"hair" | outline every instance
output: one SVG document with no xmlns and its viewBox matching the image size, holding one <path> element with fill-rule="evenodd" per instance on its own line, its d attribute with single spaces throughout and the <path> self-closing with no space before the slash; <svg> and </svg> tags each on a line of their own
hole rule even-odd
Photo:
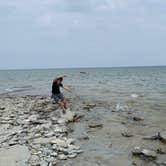
<svg viewBox="0 0 166 166">
<path fill-rule="evenodd" d="M 59 78 L 55 78 L 53 81 L 53 82 L 62 81 L 63 81 L 63 77 L 57 77 Z"/>
</svg>

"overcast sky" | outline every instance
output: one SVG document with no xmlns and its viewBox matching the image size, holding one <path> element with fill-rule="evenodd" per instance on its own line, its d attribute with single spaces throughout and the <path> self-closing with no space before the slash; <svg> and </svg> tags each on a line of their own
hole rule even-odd
<svg viewBox="0 0 166 166">
<path fill-rule="evenodd" d="M 19 68 L 46 68 L 81 67 L 99 67 L 153 65 L 166 65 L 166 0 L 0 0 L 0 69 Z"/>
</svg>

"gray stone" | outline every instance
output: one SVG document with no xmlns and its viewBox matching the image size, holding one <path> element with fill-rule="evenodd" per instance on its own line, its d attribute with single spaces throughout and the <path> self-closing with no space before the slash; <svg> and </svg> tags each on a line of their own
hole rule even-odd
<svg viewBox="0 0 166 166">
<path fill-rule="evenodd" d="M 68 155 L 68 158 L 74 158 L 78 155 L 75 153 Z"/>
<path fill-rule="evenodd" d="M 144 157 L 151 158 L 155 158 L 153 159 L 157 158 L 157 155 L 155 151 L 143 148 L 139 147 L 135 147 L 132 152 L 133 155 L 138 155 L 139 156 L 143 155 Z"/>
<path fill-rule="evenodd" d="M 134 116 L 133 119 L 135 121 L 143 121 L 145 119 L 142 117 L 138 116 Z"/>
<path fill-rule="evenodd" d="M 57 152 L 53 152 L 52 154 L 51 152 L 51 156 L 56 157 L 58 156 L 58 153 Z"/>
<path fill-rule="evenodd" d="M 59 154 L 61 155 L 58 155 L 58 158 L 61 160 L 66 160 L 67 158 L 67 156 L 63 154 Z"/>
<path fill-rule="evenodd" d="M 88 125 L 90 128 L 102 128 L 103 126 L 103 124 L 97 122 L 93 122 Z"/>
<path fill-rule="evenodd" d="M 120 134 L 122 134 L 122 136 L 127 137 L 133 137 L 133 136 L 132 132 L 128 131 L 124 131 Z"/>
<path fill-rule="evenodd" d="M 159 133 L 160 139 L 162 142 L 166 143 L 166 131 L 163 131 Z"/>
</svg>

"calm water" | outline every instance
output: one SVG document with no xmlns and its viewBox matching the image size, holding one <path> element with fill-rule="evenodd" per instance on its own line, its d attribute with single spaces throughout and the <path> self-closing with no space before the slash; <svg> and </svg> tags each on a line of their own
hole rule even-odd
<svg viewBox="0 0 166 166">
<path fill-rule="evenodd" d="M 74 69 L 59 69 L 37 70 L 12 70 L 0 71 L 0 93 L 6 93 L 20 95 L 32 94 L 51 95 L 51 88 L 52 80 L 58 75 L 63 74 L 67 76 L 64 81 L 64 85 L 71 86 L 73 90 L 73 94 L 64 93 L 66 94 L 64 95 L 78 97 L 85 99 L 110 102 L 120 104 L 130 105 L 134 103 L 138 106 L 138 105 L 150 108 L 155 108 L 161 110 L 165 110 L 166 106 L 166 67 L 133 67 L 127 68 L 108 68 Z"/>
</svg>

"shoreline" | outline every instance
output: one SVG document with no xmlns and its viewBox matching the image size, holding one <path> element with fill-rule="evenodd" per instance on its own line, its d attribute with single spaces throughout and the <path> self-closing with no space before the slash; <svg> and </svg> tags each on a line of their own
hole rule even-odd
<svg viewBox="0 0 166 166">
<path fill-rule="evenodd" d="M 145 137 L 157 135 L 157 132 L 165 132 L 164 121 L 165 112 L 148 112 L 141 110 L 132 111 L 127 109 L 117 110 L 104 103 L 95 101 L 82 101 L 81 99 L 77 99 L 70 100 L 69 107 L 73 108 L 73 112 L 69 112 L 67 116 L 63 115 L 61 110 L 53 103 L 49 96 L 37 95 L 27 95 L 23 96 L 11 95 L 0 95 L 0 121 L 1 125 L 0 136 L 1 145 L 0 150 L 0 166 L 11 166 L 10 163 L 2 163 L 5 159 L 12 162 L 17 166 L 21 163 L 22 166 L 39 164 L 44 166 L 52 163 L 52 164 L 60 166 L 81 166 L 85 165 L 90 166 L 95 166 L 99 165 L 106 166 L 113 165 L 124 166 L 135 165 L 139 166 L 144 165 L 146 166 L 159 165 L 163 166 L 165 162 L 166 152 L 166 144 L 157 139 L 142 139 Z M 151 160 L 152 156 L 148 157 L 140 152 L 141 156 L 135 157 L 132 150 L 136 147 L 140 147 L 150 151 L 147 152 L 155 153 L 156 157 L 155 159 Z M 8 153 L 14 155 L 15 157 L 4 157 Z M 23 155 L 15 155 L 20 152 L 21 151 Z M 156 119 L 161 116 L 164 119 Z M 152 113 L 155 118 L 154 120 L 151 115 Z"/>
</svg>

